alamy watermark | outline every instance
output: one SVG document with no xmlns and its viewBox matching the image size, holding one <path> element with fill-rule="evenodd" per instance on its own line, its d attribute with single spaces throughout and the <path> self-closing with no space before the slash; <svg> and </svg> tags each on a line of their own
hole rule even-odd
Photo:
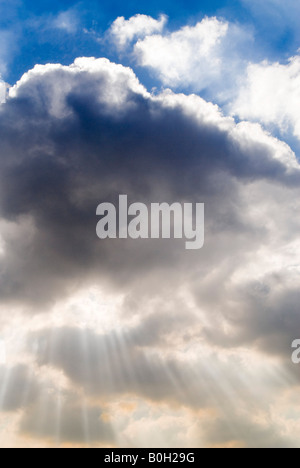
<svg viewBox="0 0 300 468">
<path fill-rule="evenodd" d="M 300 364 L 300 339 L 293 340 L 292 347 L 294 350 L 292 354 L 292 362 L 295 364 Z"/>
<path fill-rule="evenodd" d="M 171 204 L 165 203 L 151 203 L 149 208 L 143 203 L 134 203 L 128 206 L 128 199 L 127 195 L 120 195 L 118 207 L 111 203 L 101 203 L 97 208 L 96 214 L 101 217 L 96 228 L 97 236 L 101 239 L 129 239 L 186 239 L 185 248 L 188 250 L 194 250 L 201 249 L 204 245 L 204 203 L 175 203 Z"/>
</svg>

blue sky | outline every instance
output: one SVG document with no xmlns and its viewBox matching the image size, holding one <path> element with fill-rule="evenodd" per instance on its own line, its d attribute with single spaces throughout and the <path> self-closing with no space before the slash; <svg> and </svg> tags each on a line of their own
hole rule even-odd
<svg viewBox="0 0 300 468">
<path fill-rule="evenodd" d="M 128 18 L 138 13 L 152 16 L 156 18 L 161 12 L 169 16 L 169 30 L 175 29 L 185 24 L 194 24 L 206 15 L 210 16 L 215 15 L 239 24 L 253 31 L 255 42 L 253 50 L 260 58 L 269 58 L 273 60 L 285 60 L 297 50 L 297 40 L 299 36 L 294 20 L 295 15 L 299 9 L 290 8 L 288 1 L 275 10 L 271 0 L 267 0 L 262 7 L 261 2 L 245 0 L 191 1 L 161 1 L 157 0 L 150 2 L 131 1 L 127 2 L 119 1 L 101 1 L 89 0 L 84 2 L 64 1 L 51 1 L 13 0 L 9 2 L 0 1 L 0 31 L 8 36 L 5 46 L 6 69 L 2 69 L 3 79 L 12 84 L 37 63 L 58 62 L 69 65 L 77 56 L 106 56 L 115 58 L 112 52 L 109 48 L 101 46 L 97 40 L 102 36 L 112 22 L 119 16 L 124 16 Z M 73 29 L 67 30 L 58 30 L 46 26 L 60 14 L 71 11 L 74 20 Z"/>
</svg>

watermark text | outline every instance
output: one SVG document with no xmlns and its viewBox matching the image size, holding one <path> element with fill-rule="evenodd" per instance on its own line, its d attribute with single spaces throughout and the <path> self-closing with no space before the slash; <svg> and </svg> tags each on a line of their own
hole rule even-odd
<svg viewBox="0 0 300 468">
<path fill-rule="evenodd" d="M 201 249 L 204 245 L 204 203 L 175 203 L 171 204 L 165 203 L 151 203 L 150 208 L 143 203 L 134 203 L 128 206 L 128 199 L 127 195 L 120 195 L 118 207 L 111 203 L 102 203 L 97 207 L 96 214 L 101 217 L 96 228 L 97 236 L 101 239 L 129 239 L 186 239 L 185 246 L 186 250 L 194 250 Z"/>
</svg>

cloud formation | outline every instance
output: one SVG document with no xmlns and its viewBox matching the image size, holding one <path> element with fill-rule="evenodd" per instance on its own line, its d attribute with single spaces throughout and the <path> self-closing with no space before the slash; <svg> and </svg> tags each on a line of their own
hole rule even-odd
<svg viewBox="0 0 300 468">
<path fill-rule="evenodd" d="M 236 88 L 245 71 L 248 61 L 256 55 L 253 46 L 254 39 L 251 29 L 229 22 L 222 18 L 212 17 L 206 17 L 194 25 L 184 26 L 177 30 L 168 30 L 167 18 L 162 17 L 159 23 L 149 16 L 143 18 L 143 23 L 151 25 L 157 24 L 157 28 L 140 28 L 142 34 L 126 36 L 125 24 L 129 30 L 129 24 L 138 24 L 136 16 L 124 22 L 124 18 L 118 18 L 110 31 L 110 36 L 118 49 L 123 44 L 122 54 L 126 53 L 129 59 L 135 64 L 148 69 L 153 76 L 165 86 L 190 92 L 203 93 L 215 102 L 226 102 L 234 96 Z M 117 29 L 118 24 L 123 26 Z M 125 44 L 130 47 L 125 48 Z"/>
<path fill-rule="evenodd" d="M 88 446 L 97 443 L 97 446 L 114 446 L 114 435 L 110 424 L 104 419 L 98 406 L 92 407 L 86 407 L 80 404 L 76 398 L 71 394 L 65 394 L 55 399 L 50 395 L 45 397 L 29 410 L 25 414 L 22 420 L 20 430 L 27 436 L 44 440 L 48 440 L 58 443 L 71 443 L 80 444 L 84 443 Z"/>
<path fill-rule="evenodd" d="M 103 59 L 80 58 L 69 66 L 56 65 L 36 66 L 9 90 L 9 96 L 0 109 L 0 256 L 0 306 L 10 313 L 2 317 L 3 330 L 7 329 L 12 316 L 21 313 L 25 341 L 30 341 L 25 356 L 38 379 L 23 405 L 28 370 L 18 369 L 12 380 L 14 391 L 3 394 L 3 411 L 22 410 L 20 433 L 55 440 L 60 420 L 59 440 L 84 444 L 83 413 L 90 424 L 89 441 L 112 445 L 125 430 L 117 423 L 113 426 L 104 409 L 128 399 L 147 401 L 149 405 L 186 408 L 196 419 L 199 411 L 212 412 L 215 423 L 204 438 L 207 444 L 237 442 L 250 447 L 263 433 L 267 444 L 294 444 L 294 439 L 253 420 L 248 406 L 264 413 L 290 387 L 298 388 L 299 379 L 290 363 L 290 345 L 299 326 L 298 304 L 300 171 L 297 159 L 288 145 L 265 132 L 258 123 L 239 122 L 224 116 L 218 107 L 194 95 L 187 96 L 168 91 L 153 96 L 140 83 L 132 70 Z M 197 253 L 185 251 L 180 241 L 99 240 L 96 235 L 96 208 L 100 202 L 116 202 L 122 192 L 133 202 L 204 202 L 206 207 L 206 240 L 204 249 Z M 120 298 L 111 330 L 104 332 L 87 326 L 63 322 L 64 301 L 94 285 L 102 286 L 104 293 Z M 60 372 L 66 380 L 61 405 L 58 390 L 46 391 L 40 376 L 45 371 Z M 82 315 L 89 313 L 89 302 L 82 301 Z M 55 326 L 48 328 L 43 323 L 52 318 Z M 41 326 L 38 314 L 45 314 Z M 80 412 L 85 398 L 86 412 Z M 257 388 L 251 387 L 255 375 Z M 231 423 L 235 430 L 226 431 Z"/>
<path fill-rule="evenodd" d="M 205 88 L 208 84 L 209 80 L 220 73 L 220 45 L 222 40 L 228 34 L 228 24 L 215 18 L 206 18 L 193 27 L 186 26 L 180 30 L 167 35 L 150 35 L 143 40 L 139 40 L 135 45 L 134 50 L 139 62 L 143 66 L 150 67 L 157 71 L 161 80 L 164 84 L 177 87 L 183 82 L 187 85 L 199 80 L 198 86 L 198 90 Z"/>
<path fill-rule="evenodd" d="M 10 98 L 1 110 L 0 133 L 2 141 L 1 162 L 0 212 L 6 224 L 2 235 L 4 247 L 0 292 L 2 300 L 43 302 L 67 292 L 75 281 L 91 281 L 99 275 L 113 281 L 128 282 L 162 268 L 169 268 L 181 261 L 178 251 L 181 247 L 178 242 L 142 243 L 137 250 L 136 242 L 126 244 L 124 251 L 124 241 L 100 242 L 95 235 L 96 208 L 101 201 L 116 201 L 120 192 L 128 194 L 129 200 L 146 202 L 184 200 L 206 203 L 208 211 L 206 223 L 208 240 L 205 253 L 201 254 L 203 268 L 208 267 L 210 251 L 215 249 L 214 233 L 219 223 L 223 223 L 222 234 L 225 240 L 226 232 L 243 232 L 244 240 L 258 228 L 251 219 L 245 219 L 248 201 L 237 207 L 231 200 L 236 199 L 242 200 L 241 194 L 253 180 L 298 186 L 300 171 L 294 155 L 287 146 L 264 133 L 258 126 L 244 123 L 237 125 L 229 118 L 222 117 L 217 108 L 194 96 L 189 97 L 167 93 L 154 98 L 141 86 L 131 70 L 110 63 L 106 60 L 79 59 L 70 67 L 55 65 L 37 67 L 22 78 L 19 84 L 10 89 Z M 187 261 L 198 262 L 191 256 Z M 16 228 L 11 235 L 12 222 Z M 248 248 L 252 248 L 250 238 Z"/>
<path fill-rule="evenodd" d="M 291 133 L 299 140 L 300 138 L 300 120 L 298 111 L 300 99 L 300 57 L 297 55 L 289 59 L 287 64 L 265 62 L 258 64 L 250 64 L 247 71 L 247 78 L 244 84 L 240 87 L 238 98 L 231 104 L 231 111 L 243 119 L 247 119 L 255 121 L 259 121 L 271 128 L 278 127 L 283 135 Z"/>
<path fill-rule="evenodd" d="M 297 107 L 299 99 L 299 57 L 297 53 L 286 62 L 282 63 L 270 60 L 262 60 L 262 50 L 255 45 L 258 39 L 250 27 L 215 17 L 207 17 L 193 26 L 186 26 L 174 31 L 169 31 L 167 21 L 161 31 L 144 31 L 143 37 L 132 36 L 126 51 L 127 57 L 133 64 L 147 69 L 153 77 L 165 87 L 186 92 L 194 92 L 222 106 L 230 114 L 239 118 L 261 123 L 266 128 L 295 146 L 294 138 L 299 139 L 299 125 Z M 261 10 L 254 1 L 251 5 L 245 0 L 244 4 L 256 15 L 262 15 L 264 28 L 267 17 L 272 17 L 276 23 L 280 21 L 285 28 L 287 22 L 282 22 L 279 10 L 287 17 L 287 4 L 278 8 L 277 1 L 269 0 Z M 122 34 L 116 30 L 115 35 L 110 37 L 118 47 L 118 40 L 122 41 Z M 145 16 L 144 21 L 150 24 L 155 19 Z M 116 24 L 125 20 L 121 18 L 116 20 Z M 293 0 L 293 9 L 298 9 Z M 127 22 L 135 21 L 134 17 Z M 280 33 L 285 35 L 285 29 Z"/>
<path fill-rule="evenodd" d="M 16 365 L 10 368 L 3 365 L 0 368 L 0 386 L 1 390 L 0 397 L 0 411 L 10 412 L 22 409 L 27 407 L 36 400 L 39 392 L 39 387 L 33 372 L 25 365 Z"/>
<path fill-rule="evenodd" d="M 132 41 L 157 33 L 161 33 L 167 21 L 167 17 L 165 15 L 161 15 L 158 20 L 146 15 L 138 14 L 127 20 L 123 17 L 117 18 L 113 23 L 109 31 L 109 34 L 111 38 L 120 49 L 122 49 L 129 45 Z"/>
</svg>

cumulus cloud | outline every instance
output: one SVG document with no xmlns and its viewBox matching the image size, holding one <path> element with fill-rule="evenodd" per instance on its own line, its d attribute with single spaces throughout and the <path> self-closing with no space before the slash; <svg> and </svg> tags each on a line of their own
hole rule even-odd
<svg viewBox="0 0 300 468">
<path fill-rule="evenodd" d="M 227 422 L 236 404 L 262 409 L 272 394 L 273 401 L 290 385 L 297 385 L 298 379 L 288 365 L 290 345 L 299 326 L 297 285 L 300 261 L 298 251 L 300 170 L 296 157 L 288 145 L 266 133 L 259 124 L 235 121 L 223 116 L 219 108 L 194 95 L 188 96 L 167 91 L 154 97 L 141 85 L 132 70 L 103 59 L 78 59 L 71 66 L 53 65 L 37 66 L 10 89 L 8 99 L 0 107 L 0 259 L 0 305 L 13 314 L 26 307 L 24 334 L 29 330 L 31 349 L 38 371 L 53 369 L 63 372 L 78 393 L 82 391 L 87 395 L 88 418 L 91 422 L 91 440 L 114 443 L 113 432 L 95 401 L 103 398 L 106 402 L 128 395 L 149 400 L 154 404 L 185 406 L 195 413 L 202 408 L 216 409 L 222 422 L 221 407 L 227 407 Z M 204 202 L 206 206 L 205 247 L 199 252 L 186 252 L 182 241 L 172 240 L 99 240 L 96 235 L 96 208 L 100 202 L 116 202 L 121 193 L 128 194 L 129 202 Z M 59 316 L 52 306 L 62 307 L 65 299 L 95 284 L 122 299 L 113 331 L 105 333 L 64 324 L 50 329 L 36 325 L 35 313 Z M 41 431 L 42 436 L 53 439 L 57 422 L 51 401 L 42 426 L 38 422 L 40 394 L 31 399 L 23 418 L 22 431 L 35 436 Z M 61 431 L 67 441 L 81 441 L 84 435 L 79 404 L 67 395 L 62 410 Z M 237 355 L 251 352 L 252 374 Z M 262 356 L 268 356 L 260 368 L 258 388 L 252 388 Z M 244 439 L 253 422 L 248 411 L 243 431 Z M 15 397 L 14 403 L 6 402 L 4 407 L 18 409 L 21 397 Z M 10 315 L 6 312 L 2 325 L 6 330 Z M 217 353 L 229 353 L 222 360 Z"/>
<path fill-rule="evenodd" d="M 135 46 L 135 51 L 141 65 L 150 67 L 157 71 L 162 82 L 167 85 L 178 86 L 182 83 L 190 83 L 200 79 L 199 89 L 206 86 L 210 78 L 219 73 L 220 59 L 218 51 L 221 41 L 226 35 L 228 31 L 228 24 L 215 18 L 206 18 L 194 27 L 187 26 L 166 36 L 160 35 L 151 36 L 137 42 Z M 201 78 L 208 81 L 205 83 L 201 82 Z"/>
<path fill-rule="evenodd" d="M 177 263 L 197 262 L 196 257 L 180 255 L 182 248 L 181 242 L 137 242 L 127 242 L 124 251 L 124 241 L 101 242 L 95 236 L 96 208 L 101 201 L 116 201 L 119 192 L 128 193 L 129 199 L 143 202 L 185 200 L 206 202 L 208 207 L 207 223 L 208 241 L 206 250 L 200 254 L 202 266 L 207 269 L 215 238 L 209 235 L 221 221 L 224 225 L 222 235 L 233 230 L 249 240 L 249 250 L 256 225 L 244 219 L 247 201 L 240 206 L 224 200 L 240 199 L 239 194 L 253 179 L 297 186 L 299 178 L 299 169 L 294 155 L 287 146 L 263 133 L 259 127 L 248 124 L 235 125 L 233 120 L 222 117 L 217 108 L 196 97 L 175 96 L 171 92 L 155 98 L 151 97 L 139 83 L 132 71 L 103 60 L 82 59 L 69 68 L 56 65 L 38 67 L 23 77 L 18 85 L 10 89 L 10 98 L 2 109 L 0 118 L 1 152 L 1 171 L 0 208 L 3 220 L 15 225 L 13 236 L 8 227 L 2 231 L 3 252 L 0 291 L 2 300 L 41 302 L 45 308 L 45 302 L 67 292 L 76 281 L 91 281 L 99 276 L 124 284 L 139 278 L 141 272 L 147 278 L 154 271 L 172 267 Z"/>
<path fill-rule="evenodd" d="M 146 15 L 138 14 L 127 20 L 123 17 L 117 18 L 113 23 L 109 31 L 109 35 L 118 48 L 123 49 L 128 45 L 134 40 L 157 33 L 161 33 L 167 21 L 167 17 L 165 15 L 161 15 L 158 20 Z"/>
<path fill-rule="evenodd" d="M 297 55 L 290 59 L 287 64 L 271 63 L 267 61 L 257 64 L 249 64 L 247 72 L 247 78 L 245 82 L 241 87 L 237 98 L 231 106 L 231 111 L 243 119 L 248 119 L 261 122 L 271 128 L 278 127 L 283 134 L 291 133 L 298 139 L 300 139 L 300 121 L 298 112 L 300 96 L 300 57 Z"/>
<path fill-rule="evenodd" d="M 193 26 L 186 26 L 171 32 L 167 28 L 167 19 L 163 17 L 159 22 L 147 16 L 147 24 L 155 24 L 162 27 L 147 31 L 145 27 L 139 36 L 132 33 L 127 41 L 127 36 L 120 33 L 124 30 L 113 26 L 115 31 L 113 35 L 110 29 L 110 35 L 118 47 L 132 42 L 131 47 L 127 52 L 130 58 L 134 58 L 138 65 L 149 69 L 155 77 L 159 79 L 163 85 L 195 92 L 206 92 L 209 97 L 222 102 L 229 100 L 234 95 L 235 89 L 246 67 L 248 61 L 253 54 L 253 36 L 251 30 L 215 17 L 207 17 Z M 136 16 L 124 23 L 123 18 L 117 20 L 116 24 L 126 25 L 129 30 L 129 25 L 138 23 Z"/>
<path fill-rule="evenodd" d="M 193 26 L 186 26 L 171 32 L 167 28 L 167 22 L 161 31 L 144 31 L 144 37 L 131 36 L 132 47 L 128 58 L 133 57 L 138 65 L 146 68 L 165 86 L 184 91 L 200 93 L 211 100 L 225 106 L 227 110 L 240 118 L 262 123 L 275 133 L 279 129 L 283 138 L 287 136 L 288 131 L 299 139 L 299 126 L 297 110 L 297 104 L 299 100 L 299 59 L 298 55 L 291 58 L 287 64 L 268 61 L 261 62 L 261 56 L 257 51 L 254 34 L 251 29 L 216 17 L 207 17 Z M 297 6 L 292 0 L 293 8 L 283 4 L 279 9 L 276 0 L 271 0 L 264 3 L 264 8 L 257 7 L 256 2 L 243 2 L 257 14 L 260 13 L 264 16 L 272 15 L 282 24 L 280 10 L 286 16 L 296 18 L 297 14 L 290 14 Z M 121 33 L 116 35 L 115 41 L 122 40 Z M 135 16 L 127 22 L 136 21 Z M 148 16 L 148 20 L 156 21 Z"/>
</svg>

